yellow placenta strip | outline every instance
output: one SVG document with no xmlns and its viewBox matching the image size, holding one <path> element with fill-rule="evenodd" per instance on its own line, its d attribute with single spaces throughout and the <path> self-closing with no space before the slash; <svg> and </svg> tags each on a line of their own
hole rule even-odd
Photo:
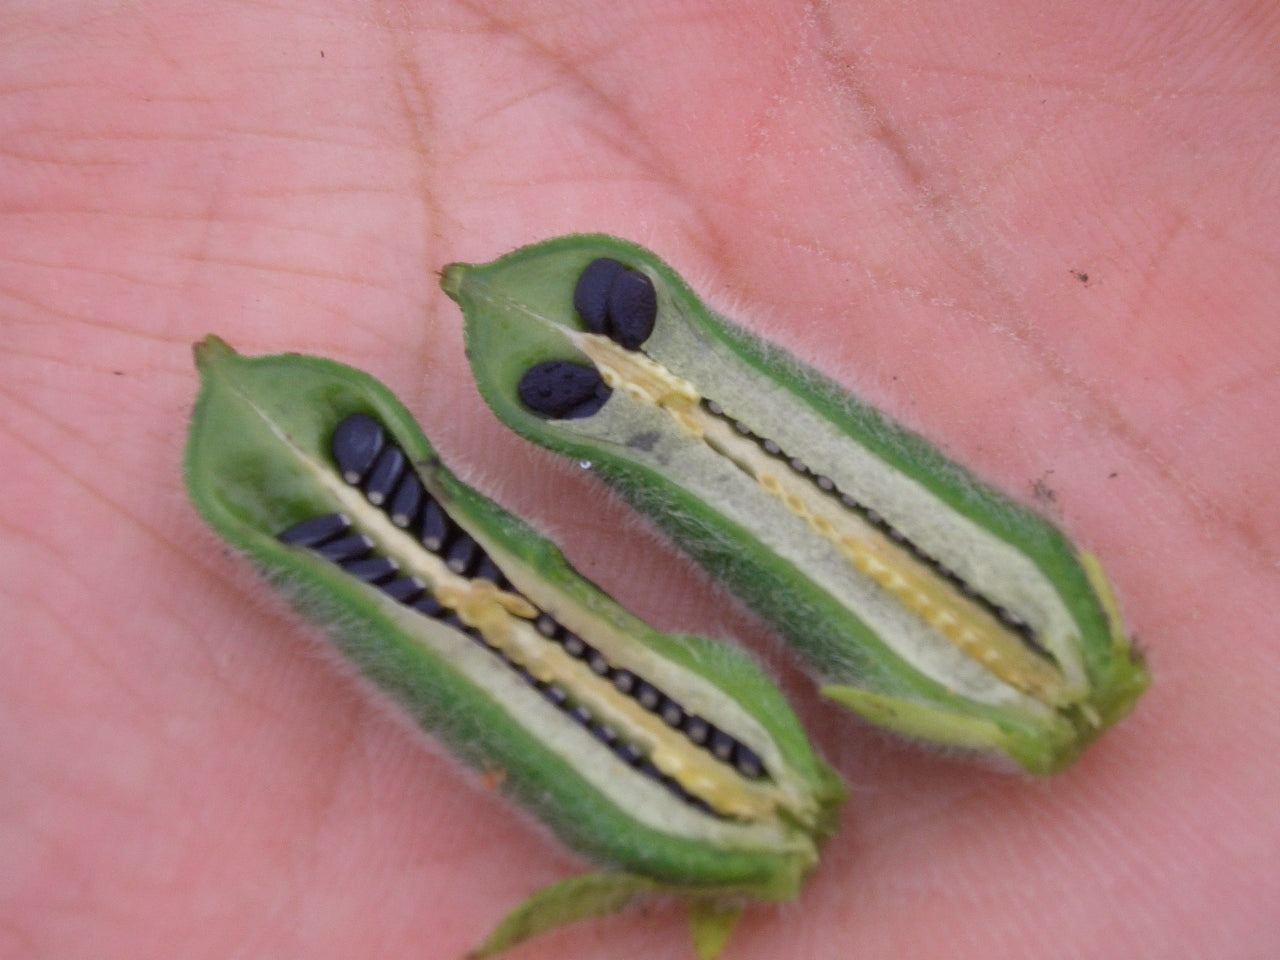
<svg viewBox="0 0 1280 960">
<path fill-rule="evenodd" d="M 593 716 L 613 726 L 623 738 L 641 748 L 658 770 L 676 780 L 687 792 L 703 800 L 718 813 L 744 820 L 759 820 L 771 816 L 783 801 L 778 789 L 768 782 L 744 779 L 730 764 L 721 762 L 630 697 L 617 690 L 608 679 L 597 675 L 585 662 L 569 655 L 562 647 L 538 633 L 530 621 L 513 615 L 494 599 L 499 594 L 488 581 L 477 580 L 462 594 L 449 587 L 436 591 L 437 599 L 456 610 L 462 622 L 480 631 L 487 641 L 541 682 L 560 685 L 573 700 L 587 708 Z"/>
<path fill-rule="evenodd" d="M 642 353 L 630 351 L 599 335 L 583 334 L 577 345 L 594 361 L 608 386 L 666 410 L 686 434 L 700 438 L 753 477 L 767 493 L 779 499 L 791 512 L 805 519 L 816 533 L 834 544 L 850 563 L 959 648 L 1005 682 L 1045 703 L 1058 706 L 1071 701 L 1062 673 L 989 612 L 856 513 L 816 490 L 807 479 L 775 470 L 776 463 L 752 441 L 741 436 L 727 422 L 702 410 L 697 389 Z"/>
</svg>

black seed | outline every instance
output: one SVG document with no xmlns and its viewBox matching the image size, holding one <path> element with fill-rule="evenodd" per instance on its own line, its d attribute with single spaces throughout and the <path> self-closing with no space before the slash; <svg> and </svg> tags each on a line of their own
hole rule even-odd
<svg viewBox="0 0 1280 960">
<path fill-rule="evenodd" d="M 434 618 L 438 618 L 442 616 L 447 612 L 447 608 L 437 600 L 433 594 L 427 593 L 412 603 L 412 607 L 419 612 L 427 616 Z"/>
<path fill-rule="evenodd" d="M 524 666 L 515 665 L 515 671 L 520 678 L 528 684 L 532 686 L 536 686 L 538 682 L 530 672 Z"/>
<path fill-rule="evenodd" d="M 1029 624 L 1020 616 L 1008 608 L 1000 607 L 997 610 L 998 617 L 1004 624 L 1015 630 L 1029 630 Z"/>
<path fill-rule="evenodd" d="M 567 702 L 567 695 L 563 688 L 556 685 L 548 685 L 542 691 L 545 698 L 558 707 L 563 708 Z"/>
<path fill-rule="evenodd" d="M 350 519 L 340 512 L 311 518 L 294 525 L 278 535 L 278 540 L 284 544 L 307 548 L 314 548 L 346 532 L 350 526 Z"/>
<path fill-rule="evenodd" d="M 802 460 L 793 457 L 789 461 L 789 465 L 793 471 L 802 474 L 808 473 L 808 468 Z"/>
<path fill-rule="evenodd" d="M 659 706 L 663 699 L 662 694 L 654 687 L 650 684 L 642 681 L 637 688 L 633 696 L 641 706 L 650 711 L 655 711 Z"/>
<path fill-rule="evenodd" d="M 625 349 L 636 350 L 649 338 L 655 326 L 657 311 L 657 299 L 653 284 L 648 276 L 638 271 L 626 270 L 615 277 L 609 293 L 608 306 L 609 336 Z"/>
<path fill-rule="evenodd" d="M 315 548 L 318 553 L 326 559 L 335 563 L 341 563 L 365 556 L 373 549 L 373 543 L 369 538 L 357 534 L 330 541 Z"/>
<path fill-rule="evenodd" d="M 609 398 L 612 391 L 604 385 L 603 379 L 593 396 L 574 406 L 562 419 L 585 419 L 597 413 Z"/>
<path fill-rule="evenodd" d="M 710 746 L 711 752 L 720 760 L 727 762 L 732 758 L 735 744 L 732 737 L 720 730 L 716 730 L 711 734 Z"/>
<path fill-rule="evenodd" d="M 709 739 L 711 727 L 707 721 L 696 715 L 688 715 L 685 719 L 683 729 L 690 740 L 699 745 L 705 745 Z"/>
<path fill-rule="evenodd" d="M 373 417 L 362 414 L 355 414 L 344 419 L 335 430 L 331 440 L 331 451 L 345 481 L 352 485 L 358 485 L 369 472 L 382 448 L 385 440 L 385 430 Z"/>
<path fill-rule="evenodd" d="M 446 558 L 446 564 L 450 570 L 460 575 L 467 575 L 477 561 L 483 554 L 478 544 L 466 534 L 459 534 L 449 548 Z"/>
<path fill-rule="evenodd" d="M 366 497 L 370 503 L 376 506 L 382 506 L 391 496 L 402 476 L 407 462 L 404 453 L 396 445 L 386 445 L 378 456 L 363 485 Z"/>
<path fill-rule="evenodd" d="M 412 576 L 396 578 L 382 585 L 381 590 L 398 602 L 408 604 L 419 598 L 425 590 L 425 584 L 419 578 Z"/>
<path fill-rule="evenodd" d="M 592 719 L 592 715 L 589 709 L 583 705 L 579 704 L 573 707 L 568 711 L 568 715 L 576 721 L 584 725 L 589 725 Z"/>
<path fill-rule="evenodd" d="M 670 788 L 677 788 L 679 785 L 669 778 L 650 760 L 646 758 L 635 764 L 637 771 L 643 775 L 657 781 Z"/>
<path fill-rule="evenodd" d="M 705 409 L 712 415 L 718 417 L 723 415 L 723 408 L 716 402 L 709 399 L 705 399 L 704 402 Z"/>
<path fill-rule="evenodd" d="M 633 673 L 624 669 L 618 669 L 614 674 L 612 679 L 615 687 L 619 692 L 629 695 L 634 689 L 638 680 Z"/>
<path fill-rule="evenodd" d="M 484 554 L 477 565 L 473 576 L 478 579 L 484 579 L 500 587 L 505 581 L 502 572 L 490 556 Z"/>
<path fill-rule="evenodd" d="M 733 423 L 734 428 L 740 435 L 748 437 L 752 436 L 753 434 L 749 426 L 747 426 L 744 422 L 735 420 Z"/>
<path fill-rule="evenodd" d="M 562 642 L 565 651 L 575 658 L 584 658 L 591 649 L 580 637 L 572 633 L 566 632 Z"/>
<path fill-rule="evenodd" d="M 587 660 L 588 665 L 593 672 L 601 676 L 607 676 L 610 670 L 610 665 L 604 656 L 598 651 L 592 651 Z"/>
<path fill-rule="evenodd" d="M 814 477 L 814 482 L 822 491 L 829 493 L 834 491 L 835 485 L 832 480 L 824 475 L 819 475 Z"/>
<path fill-rule="evenodd" d="M 402 528 L 409 528 L 416 518 L 420 508 L 424 491 L 417 476 L 411 471 L 405 473 L 393 497 L 388 513 L 393 523 Z"/>
<path fill-rule="evenodd" d="M 376 585 L 380 584 L 394 577 L 399 569 L 398 563 L 390 557 L 382 556 L 375 556 L 352 561 L 342 564 L 343 569 L 351 575 L 365 582 Z"/>
<path fill-rule="evenodd" d="M 774 441 L 766 439 L 761 442 L 761 445 L 765 452 L 770 455 L 776 457 L 781 456 L 782 452 L 781 447 Z"/>
<path fill-rule="evenodd" d="M 591 731 L 602 743 L 611 746 L 617 742 L 618 735 L 615 729 L 608 724 L 603 723 L 591 726 Z"/>
<path fill-rule="evenodd" d="M 590 263 L 581 274 L 575 287 L 573 301 L 575 309 L 587 329 L 594 333 L 608 335 L 608 322 L 610 293 L 617 278 L 628 270 L 621 262 L 607 258 L 598 258 Z"/>
<path fill-rule="evenodd" d="M 865 512 L 865 517 L 868 522 L 874 526 L 881 527 L 885 526 L 885 522 L 882 516 L 876 511 L 872 509 L 867 509 Z"/>
<path fill-rule="evenodd" d="M 643 752 L 636 744 L 625 742 L 616 747 L 615 752 L 624 762 L 631 766 L 635 766 L 645 758 Z"/>
<path fill-rule="evenodd" d="M 590 416 L 597 412 L 612 393 L 595 367 L 563 360 L 543 362 L 531 368 L 522 377 L 517 389 L 520 400 L 529 409 L 550 419 L 576 419 Z"/>
<path fill-rule="evenodd" d="M 429 499 L 422 512 L 421 535 L 421 542 L 429 551 L 437 553 L 442 549 L 449 536 L 451 524 L 447 516 L 437 502 Z"/>
<path fill-rule="evenodd" d="M 857 510 L 861 508 L 861 504 L 853 497 L 846 493 L 841 493 L 839 497 L 842 504 L 847 508 L 853 510 Z M 872 511 L 868 511 L 868 520 L 874 524 L 877 521 L 871 518 Z"/>
<path fill-rule="evenodd" d="M 535 626 L 539 633 L 548 638 L 555 638 L 558 632 L 559 626 L 555 620 L 548 614 L 542 613 L 535 619 Z"/>
<path fill-rule="evenodd" d="M 750 779 L 758 779 L 763 776 L 764 771 L 762 762 L 758 755 L 741 743 L 736 743 L 733 754 L 733 761 L 736 768 L 742 775 Z"/>
<path fill-rule="evenodd" d="M 674 701 L 668 698 L 663 701 L 658 713 L 659 712 L 663 720 L 672 728 L 679 728 L 684 721 L 685 717 L 684 710 Z"/>
</svg>

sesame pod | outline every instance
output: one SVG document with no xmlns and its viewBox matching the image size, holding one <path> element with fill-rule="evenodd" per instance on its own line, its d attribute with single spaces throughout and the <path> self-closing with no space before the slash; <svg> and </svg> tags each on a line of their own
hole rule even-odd
<svg viewBox="0 0 1280 960">
<path fill-rule="evenodd" d="M 873 723 L 927 743 L 1011 760 L 1028 771 L 1047 774 L 1071 764 L 1085 745 L 1128 712 L 1150 677 L 1123 629 L 1110 588 L 1095 558 L 1079 551 L 1047 520 L 983 484 L 923 440 L 802 363 L 708 310 L 677 273 L 644 248 L 610 237 L 579 234 L 529 246 L 487 265 L 452 264 L 443 271 L 442 286 L 464 311 L 468 355 L 482 395 L 499 418 L 525 438 L 584 462 L 773 625 L 826 681 L 824 692 Z M 543 374 L 572 368 L 576 402 L 557 405 L 566 393 Z"/>
<path fill-rule="evenodd" d="M 744 652 L 702 638 L 658 633 L 629 614 L 571 568 L 556 547 L 447 471 L 405 408 L 378 381 L 338 363 L 295 355 L 244 358 L 213 336 L 194 349 L 202 387 L 190 430 L 185 463 L 189 495 L 211 528 L 253 560 L 305 615 L 323 625 L 344 657 L 473 768 L 500 773 L 501 787 L 578 852 L 603 869 L 545 889 L 512 914 L 478 952 L 487 956 L 560 923 L 613 911 L 640 897 L 673 893 L 690 901 L 695 931 L 703 933 L 717 903 L 793 898 L 817 861 L 819 847 L 834 825 L 844 786 L 814 752 L 779 691 Z"/>
</svg>

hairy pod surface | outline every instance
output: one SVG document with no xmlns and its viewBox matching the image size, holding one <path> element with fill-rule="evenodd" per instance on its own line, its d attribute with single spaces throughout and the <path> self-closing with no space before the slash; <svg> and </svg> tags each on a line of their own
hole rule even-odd
<svg viewBox="0 0 1280 960">
<path fill-rule="evenodd" d="M 372 377 L 338 363 L 296 355 L 244 358 L 212 336 L 195 348 L 202 384 L 187 443 L 186 476 L 190 496 L 210 527 L 253 560 L 305 615 L 325 627 L 344 657 L 473 768 L 500 773 L 501 788 L 553 830 L 568 846 L 604 868 L 543 890 L 510 915 L 476 954 L 487 956 L 557 924 L 613 911 L 647 894 L 674 894 L 690 901 L 696 936 L 714 954 L 737 914 L 723 903 L 796 897 L 834 823 L 845 793 L 837 776 L 816 755 L 780 692 L 746 654 L 700 637 L 659 633 L 632 616 L 572 569 L 554 545 L 450 473 L 404 407 Z"/>
<path fill-rule="evenodd" d="M 584 462 L 773 625 L 827 682 L 824 692 L 873 723 L 929 744 L 1005 758 L 1034 773 L 1052 773 L 1072 763 L 1087 744 L 1129 712 L 1150 677 L 1123 628 L 1111 589 L 1094 556 L 1078 551 L 1052 523 L 979 481 L 928 443 L 799 361 L 710 311 L 672 269 L 642 247 L 603 235 L 575 235 L 535 244 L 484 265 L 451 264 L 442 273 L 442 287 L 464 310 L 468 355 L 482 395 L 502 422 L 534 442 Z"/>
</svg>

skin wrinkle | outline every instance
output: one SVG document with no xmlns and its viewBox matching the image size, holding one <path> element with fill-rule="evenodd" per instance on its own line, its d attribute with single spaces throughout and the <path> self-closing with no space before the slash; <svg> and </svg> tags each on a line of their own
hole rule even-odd
<svg viewBox="0 0 1280 960">
<path fill-rule="evenodd" d="M 1231 502 L 1213 502 L 1204 496 L 1196 483 L 1178 471 L 1169 459 L 1159 454 L 1143 435 L 1114 404 L 1107 403 L 1087 379 L 1074 371 L 1058 356 L 1047 352 L 1030 324 L 1021 323 L 1011 328 L 992 327 L 1023 345 L 1041 369 L 1086 406 L 1091 426 L 1111 434 L 1124 445 L 1143 451 L 1154 468 L 1182 491 L 1184 497 L 1197 512 L 1219 527 L 1231 528 L 1254 561 L 1273 566 L 1272 559 L 1253 525 L 1231 520 Z M 940 213 L 934 223 L 950 234 L 957 247 L 970 253 L 976 275 L 990 277 L 993 273 L 984 256 L 955 231 L 948 211 L 954 207 L 950 201 L 944 202 L 930 188 L 926 177 L 916 165 L 907 146 L 909 140 L 890 128 L 885 120 L 876 123 L 877 139 L 897 158 L 910 187 L 920 192 L 930 207 Z M 852 98 L 854 114 L 875 118 L 881 111 L 857 81 L 850 78 L 852 63 L 840 60 L 833 49 L 832 56 L 833 72 L 843 80 L 839 86 Z M 1162 254 L 1174 242 L 1186 221 L 1184 216 L 1171 225 L 1150 258 L 1150 266 L 1140 298 L 1159 285 L 1159 272 L 1164 261 Z M 1003 301 L 1002 316 L 1025 316 L 1006 289 L 996 293 L 997 301 Z M 982 312 L 974 308 L 972 315 L 981 316 Z"/>
</svg>

